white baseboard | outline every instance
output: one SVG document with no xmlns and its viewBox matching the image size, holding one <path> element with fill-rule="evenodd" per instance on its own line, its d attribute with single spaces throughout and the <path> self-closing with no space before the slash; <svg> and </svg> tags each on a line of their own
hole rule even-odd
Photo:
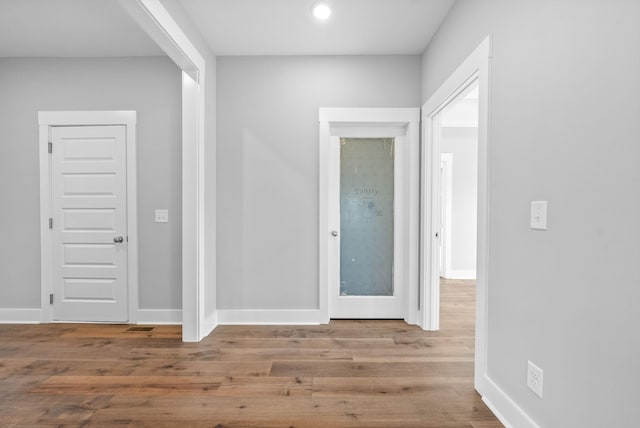
<svg viewBox="0 0 640 428">
<path fill-rule="evenodd" d="M 217 320 L 219 325 L 228 324 L 246 324 L 269 325 L 316 325 L 320 324 L 321 315 L 320 310 L 217 310 Z"/>
<path fill-rule="evenodd" d="M 0 323 L 11 324 L 36 324 L 40 323 L 41 309 L 22 309 L 4 308 L 0 308 Z"/>
<path fill-rule="evenodd" d="M 201 339 L 206 337 L 218 326 L 217 312 L 215 309 L 212 313 L 205 316 L 204 323 L 201 330 Z"/>
<path fill-rule="evenodd" d="M 182 310 L 176 309 L 138 309 L 137 314 L 137 324 L 154 324 L 167 325 L 182 324 Z"/>
<path fill-rule="evenodd" d="M 138 309 L 137 314 L 137 324 L 181 324 L 182 320 L 182 310 L 177 310 Z M 26 309 L 0 308 L 0 323 L 37 324 L 41 322 L 41 309 Z"/>
<path fill-rule="evenodd" d="M 452 269 L 447 272 L 446 273 L 444 277 L 447 279 L 462 279 L 460 280 L 469 279 L 476 279 L 476 270 L 458 270 Z"/>
<path fill-rule="evenodd" d="M 524 411 L 519 405 L 514 401 L 491 379 L 485 373 L 484 380 L 484 388 L 482 399 L 489 408 L 506 428 L 540 428 Z"/>
</svg>

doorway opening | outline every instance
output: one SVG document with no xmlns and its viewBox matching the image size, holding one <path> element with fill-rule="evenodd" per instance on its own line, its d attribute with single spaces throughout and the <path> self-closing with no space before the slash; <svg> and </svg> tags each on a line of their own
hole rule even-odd
<svg viewBox="0 0 640 428">
<path fill-rule="evenodd" d="M 429 330 L 438 330 L 440 323 L 440 287 L 467 287 L 467 294 L 475 289 L 477 272 L 479 161 L 479 76 L 474 75 L 458 88 L 429 119 L 428 151 L 431 156 L 431 163 L 427 166 L 432 168 L 428 192 L 431 199 L 425 214 L 431 217 L 432 238 L 430 242 L 430 273 L 424 277 L 428 279 L 431 292 L 431 321 Z"/>
<path fill-rule="evenodd" d="M 440 143 L 441 161 L 439 210 L 441 227 L 440 242 L 440 279 L 476 280 L 477 215 L 478 127 L 478 82 L 476 81 L 461 93 L 436 117 L 434 131 L 437 135 Z"/>
<path fill-rule="evenodd" d="M 458 128 L 477 122 L 477 126 L 467 126 L 476 130 L 468 132 L 476 136 L 476 205 L 465 211 L 476 211 L 475 296 L 475 361 L 474 385 L 480 394 L 484 394 L 490 384 L 487 374 L 487 324 L 489 275 L 488 268 L 489 241 L 488 237 L 489 191 L 488 185 L 489 169 L 489 110 L 491 43 L 489 35 L 460 65 L 432 95 L 422 107 L 422 127 L 423 133 L 422 168 L 421 279 L 424 307 L 422 325 L 426 330 L 438 330 L 440 323 L 441 236 L 442 200 L 441 176 L 443 135 L 442 124 L 447 122 L 446 114 L 456 107 L 457 101 L 467 99 L 466 103 L 473 106 L 471 117 L 478 118 L 472 121 L 458 120 Z M 474 273 L 471 269 L 461 269 L 469 278 Z M 455 167 L 456 159 L 454 152 L 450 163 Z M 449 234 L 453 240 L 453 227 Z M 447 242 L 445 239 L 445 259 Z M 453 219 L 453 204 L 451 210 Z"/>
<path fill-rule="evenodd" d="M 424 174 L 423 237 L 424 241 L 423 278 L 428 306 L 430 310 L 423 326 L 430 330 L 438 330 L 440 323 L 440 287 L 457 285 L 473 290 L 477 276 L 479 197 L 480 174 L 486 174 L 486 167 L 479 164 L 479 125 L 480 109 L 479 98 L 480 82 L 478 74 L 474 74 L 467 79 L 427 117 L 425 123 Z"/>
<path fill-rule="evenodd" d="M 439 197 L 437 197 L 440 228 L 439 245 L 439 303 L 443 328 L 474 329 L 474 321 L 473 313 L 467 313 L 473 306 L 475 301 L 477 246 L 478 135 L 478 97 L 479 87 L 477 79 L 456 96 L 434 119 L 434 140 L 439 142 L 440 154 Z"/>
</svg>

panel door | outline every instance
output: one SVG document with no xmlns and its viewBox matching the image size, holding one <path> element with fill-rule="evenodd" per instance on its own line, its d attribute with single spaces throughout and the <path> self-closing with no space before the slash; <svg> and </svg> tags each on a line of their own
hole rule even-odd
<svg viewBox="0 0 640 428">
<path fill-rule="evenodd" d="M 122 322 L 128 320 L 127 250 L 126 161 L 126 126 L 63 126 L 52 127 L 51 184 L 53 228 L 52 240 L 53 280 L 53 298 L 52 319 L 59 321 Z"/>
</svg>

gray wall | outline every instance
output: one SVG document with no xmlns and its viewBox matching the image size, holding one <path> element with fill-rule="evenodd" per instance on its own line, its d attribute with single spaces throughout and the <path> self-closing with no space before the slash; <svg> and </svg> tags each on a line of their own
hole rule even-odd
<svg viewBox="0 0 640 428">
<path fill-rule="evenodd" d="M 638 191 L 640 180 L 640 55 L 640 2 L 628 0 L 604 1 L 567 0 L 557 1 L 458 0 L 423 56 L 423 102 L 427 99 L 466 56 L 491 32 L 493 39 L 490 141 L 490 189 L 488 375 L 542 427 L 636 427 L 639 416 L 637 381 L 640 377 L 640 226 L 640 199 Z M 529 230 L 529 203 L 533 200 L 549 200 L 548 232 Z M 537 399 L 524 385 L 527 358 L 544 369 L 544 400 Z"/>
<path fill-rule="evenodd" d="M 138 183 L 140 308 L 181 309 L 181 72 L 167 57 L 144 58 L 81 59 L 0 59 L 0 160 L 0 232 L 5 242 L 0 248 L 0 308 L 40 308 L 39 168 L 37 111 L 42 110 L 136 110 L 138 114 Z M 170 223 L 155 224 L 154 208 L 168 208 Z"/>
<path fill-rule="evenodd" d="M 218 276 L 218 309 L 318 309 L 318 161 L 318 107 L 417 107 L 420 103 L 420 56 L 338 57 L 321 57 L 218 57 L 217 137 L 218 151 Z"/>
</svg>

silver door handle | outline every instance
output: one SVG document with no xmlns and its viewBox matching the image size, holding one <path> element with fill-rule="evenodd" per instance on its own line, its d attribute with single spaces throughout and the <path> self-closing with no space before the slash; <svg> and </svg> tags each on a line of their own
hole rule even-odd
<svg viewBox="0 0 640 428">
<path fill-rule="evenodd" d="M 331 234 L 333 237 L 337 237 L 339 235 L 338 231 L 334 230 L 331 233 Z"/>
<path fill-rule="evenodd" d="M 121 236 L 116 236 L 118 237 L 114 237 L 113 240 L 114 243 L 122 243 L 124 240 L 125 239 Z"/>
</svg>

